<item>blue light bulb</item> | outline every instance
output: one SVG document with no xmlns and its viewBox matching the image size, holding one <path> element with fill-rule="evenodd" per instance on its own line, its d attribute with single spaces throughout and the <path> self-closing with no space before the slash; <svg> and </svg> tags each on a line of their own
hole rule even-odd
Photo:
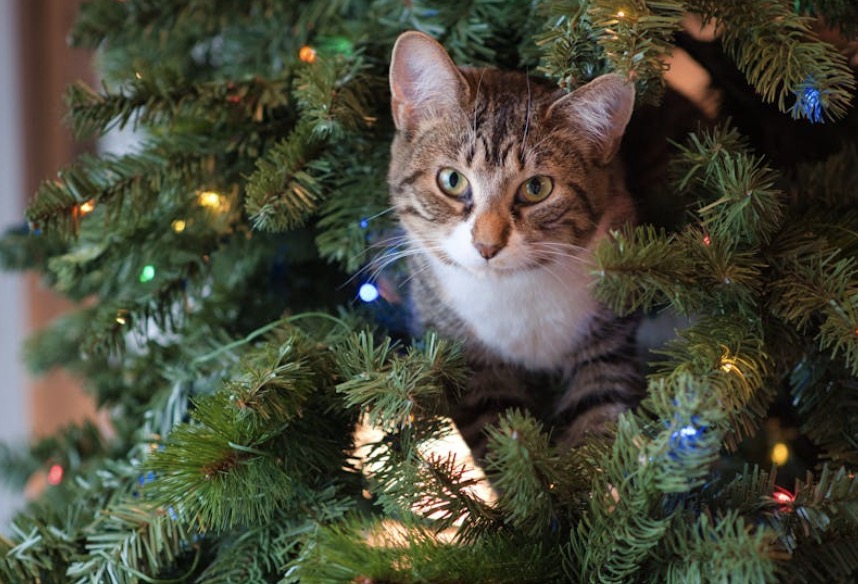
<svg viewBox="0 0 858 584">
<path fill-rule="evenodd" d="M 359 289 L 358 295 L 362 301 L 369 303 L 375 301 L 379 296 L 379 292 L 376 286 L 370 283 L 364 283 Z"/>
</svg>

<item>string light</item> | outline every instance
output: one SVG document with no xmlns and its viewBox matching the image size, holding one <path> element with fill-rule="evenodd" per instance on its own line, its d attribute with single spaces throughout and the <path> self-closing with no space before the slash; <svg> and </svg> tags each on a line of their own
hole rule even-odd
<svg viewBox="0 0 858 584">
<path fill-rule="evenodd" d="M 304 45 L 299 51 L 299 58 L 302 62 L 309 63 L 315 63 L 317 56 L 316 50 L 312 47 L 308 45 Z"/>
<path fill-rule="evenodd" d="M 85 202 L 81 204 L 78 208 L 81 215 L 86 215 L 94 211 L 95 207 L 95 201 L 91 199 L 91 200 Z"/>
<path fill-rule="evenodd" d="M 780 504 L 780 509 L 783 511 L 790 511 L 795 500 L 795 496 L 784 488 L 776 486 L 773 495 L 773 499 Z"/>
<path fill-rule="evenodd" d="M 212 191 L 204 191 L 199 193 L 198 200 L 200 205 L 212 209 L 218 209 L 222 207 L 223 203 L 223 197 L 219 193 Z"/>
<path fill-rule="evenodd" d="M 376 286 L 370 283 L 364 283 L 360 288 L 358 294 L 360 299 L 365 302 L 369 303 L 377 300 L 380 294 Z"/>
<path fill-rule="evenodd" d="M 707 235 L 709 234 L 705 235 L 702 241 L 703 241 L 704 246 L 708 247 L 711 243 L 711 239 L 709 235 Z"/>
<path fill-rule="evenodd" d="M 779 466 L 783 465 L 788 461 L 790 454 L 788 446 L 781 442 L 777 442 L 773 447 L 771 453 L 771 458 L 773 463 Z"/>
<path fill-rule="evenodd" d="M 49 484 L 55 486 L 60 484 L 63 478 L 64 470 L 62 466 L 58 464 L 55 464 L 50 467 L 48 474 L 48 480 Z"/>
<path fill-rule="evenodd" d="M 795 93 L 796 97 L 796 105 L 807 119 L 814 123 L 819 123 L 823 122 L 823 114 L 822 91 L 816 86 L 815 81 L 812 77 L 808 77 Z"/>
<path fill-rule="evenodd" d="M 119 324 L 124 326 L 127 322 L 124 316 L 123 316 L 120 315 L 115 318 L 115 322 L 116 322 Z"/>
<path fill-rule="evenodd" d="M 142 270 L 139 277 L 139 281 L 142 283 L 148 282 L 154 279 L 156 271 L 154 266 L 150 265 L 146 265 Z"/>
<path fill-rule="evenodd" d="M 727 347 L 722 346 L 723 352 L 722 356 L 720 360 L 720 369 L 727 373 L 733 372 L 733 371 L 738 369 L 736 366 L 737 360 L 735 357 L 731 357 L 729 350 Z"/>
<path fill-rule="evenodd" d="M 138 80 L 142 80 L 143 76 L 141 72 L 137 71 L 136 73 L 135 71 L 135 76 Z"/>
<path fill-rule="evenodd" d="M 625 17 L 625 13 L 623 10 L 619 10 L 616 14 L 617 18 L 623 18 Z"/>
<path fill-rule="evenodd" d="M 175 233 L 181 233 L 185 230 L 186 226 L 186 221 L 181 219 L 177 219 L 172 222 L 171 227 Z"/>
</svg>

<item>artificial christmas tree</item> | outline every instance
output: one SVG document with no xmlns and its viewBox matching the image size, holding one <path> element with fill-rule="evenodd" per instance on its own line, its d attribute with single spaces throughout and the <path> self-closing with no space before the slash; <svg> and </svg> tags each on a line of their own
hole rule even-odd
<svg viewBox="0 0 858 584">
<path fill-rule="evenodd" d="M 41 468 L 58 468 L 55 483 L 15 519 L 10 539 L 0 539 L 0 579 L 11 582 L 556 582 L 851 581 L 858 572 L 858 413 L 852 393 L 858 388 L 858 186 L 853 74 L 845 54 L 858 29 L 858 8 L 842 2 L 544 0 L 539 2 L 247 1 L 94 0 L 83 7 L 72 41 L 99 49 L 104 88 L 72 87 L 68 93 L 71 123 L 83 136 L 130 124 L 144 136 L 135 154 L 83 159 L 42 187 L 28 210 L 28 233 L 8 233 L 0 249 L 7 266 L 39 270 L 56 290 L 89 303 L 31 341 L 27 354 L 36 371 L 59 365 L 79 374 L 111 419 L 117 435 L 107 440 L 91 427 L 73 428 L 22 453 L 3 450 L 4 476 L 21 479 Z M 387 201 L 385 175 L 392 132 L 386 78 L 390 49 L 399 32 L 420 29 L 441 40 L 459 64 L 527 69 L 571 89 L 611 69 L 634 79 L 640 107 L 625 147 L 630 177 L 649 222 L 621 232 L 596 252 L 596 294 L 619 312 L 678 312 L 692 317 L 690 326 L 649 356 L 649 396 L 638 411 L 621 417 L 614 440 L 595 439 L 572 451 L 552 448 L 547 430 L 530 412 L 510 411 L 490 433 L 485 468 L 497 496 L 483 497 L 457 457 L 427 447 L 452 430 L 443 413 L 450 388 L 462 387 L 468 373 L 458 347 L 430 333 L 418 340 L 406 336 L 405 275 L 394 263 L 398 241 Z M 706 68 L 721 99 L 719 120 L 711 120 L 664 88 L 665 61 L 680 46 Z M 792 419 L 812 449 L 789 483 L 756 453 Z M 360 419 L 381 434 L 357 456 L 353 429 Z M 717 41 L 696 41 L 688 18 L 715 25 Z M 842 44 L 840 51 L 813 31 L 824 23 Z M 673 180 L 643 180 L 664 167 Z M 672 129 L 700 127 L 689 137 Z"/>
</svg>

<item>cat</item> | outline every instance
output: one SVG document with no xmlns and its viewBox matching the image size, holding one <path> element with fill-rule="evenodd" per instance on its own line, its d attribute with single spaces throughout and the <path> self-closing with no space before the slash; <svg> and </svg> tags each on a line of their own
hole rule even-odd
<svg viewBox="0 0 858 584">
<path fill-rule="evenodd" d="M 621 412 L 639 403 L 644 386 L 634 347 L 637 318 L 619 317 L 592 298 L 590 252 L 615 229 L 636 220 L 635 204 L 627 190 L 617 153 L 634 105 L 634 86 L 616 73 L 604 75 L 568 94 L 546 81 L 520 73 L 487 68 L 458 68 L 438 42 L 421 32 L 403 32 L 393 48 L 390 70 L 391 105 L 395 128 L 388 179 L 391 199 L 407 241 L 411 299 L 418 328 L 435 330 L 444 337 L 461 341 L 474 376 L 449 413 L 478 460 L 485 454 L 485 430 L 506 408 L 524 408 L 548 420 L 555 443 L 567 446 L 580 444 L 587 432 L 604 432 Z M 559 381 L 561 389 L 554 400 L 546 388 Z"/>
</svg>

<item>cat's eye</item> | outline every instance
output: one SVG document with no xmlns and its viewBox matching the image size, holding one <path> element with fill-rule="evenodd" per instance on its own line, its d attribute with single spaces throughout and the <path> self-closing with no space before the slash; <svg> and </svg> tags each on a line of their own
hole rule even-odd
<svg viewBox="0 0 858 584">
<path fill-rule="evenodd" d="M 445 167 L 439 171 L 437 179 L 440 189 L 447 195 L 453 197 L 462 197 L 467 193 L 469 186 L 468 181 L 463 174 L 453 168 Z"/>
<path fill-rule="evenodd" d="M 518 196 L 521 201 L 525 203 L 537 203 L 543 201 L 551 194 L 554 185 L 552 179 L 547 176 L 540 175 L 532 177 L 527 180 L 519 186 Z"/>
</svg>

